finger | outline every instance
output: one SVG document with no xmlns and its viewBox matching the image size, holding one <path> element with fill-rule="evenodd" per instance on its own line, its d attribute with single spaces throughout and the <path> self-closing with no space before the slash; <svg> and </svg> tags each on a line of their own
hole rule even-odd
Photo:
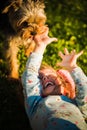
<svg viewBox="0 0 87 130">
<path fill-rule="evenodd" d="M 57 42 L 59 40 L 56 38 L 50 38 L 50 42 Z"/>
<path fill-rule="evenodd" d="M 48 44 L 52 44 L 50 43 L 55 42 L 57 41 L 57 38 L 49 38 Z"/>
<path fill-rule="evenodd" d="M 63 59 L 64 55 L 60 50 L 58 55 Z"/>
<path fill-rule="evenodd" d="M 47 36 L 49 31 L 49 29 L 50 28 L 46 27 L 45 32 L 45 36 Z"/>
<path fill-rule="evenodd" d="M 59 62 L 55 65 L 60 66 L 62 66 L 62 64 L 63 63 Z"/>
<path fill-rule="evenodd" d="M 77 54 L 77 57 L 81 56 L 83 54 L 83 50 L 81 51 Z"/>
<path fill-rule="evenodd" d="M 69 54 L 68 50 L 66 49 L 68 48 L 64 48 L 64 52 L 67 56 Z"/>
<path fill-rule="evenodd" d="M 44 31 L 41 35 L 41 37 L 46 36 L 48 35 L 49 29 L 48 27 L 44 27 Z"/>
<path fill-rule="evenodd" d="M 40 37 L 40 39 L 41 39 L 46 36 L 48 35 L 49 28 L 45 26 L 40 29 L 44 31 L 41 33 L 36 34 L 35 37 Z"/>
<path fill-rule="evenodd" d="M 38 40 L 42 39 L 48 35 L 48 29 L 49 31 L 48 27 L 44 27 L 44 32 L 40 34 L 38 34 L 34 36 L 34 40 L 37 40 L 40 39 Z"/>
<path fill-rule="evenodd" d="M 41 39 L 39 35 L 35 35 L 33 39 L 36 43 L 42 42 L 41 41 Z"/>
<path fill-rule="evenodd" d="M 76 50 L 75 49 L 71 51 L 71 54 L 76 54 Z"/>
</svg>

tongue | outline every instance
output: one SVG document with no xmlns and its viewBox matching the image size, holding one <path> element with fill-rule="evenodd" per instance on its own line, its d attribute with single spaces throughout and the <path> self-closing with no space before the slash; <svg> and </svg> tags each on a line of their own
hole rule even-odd
<svg viewBox="0 0 87 130">
<path fill-rule="evenodd" d="M 67 82 L 66 88 L 65 86 L 63 95 L 67 95 L 68 93 L 68 97 L 72 99 L 75 98 L 75 85 L 74 81 L 71 76 L 69 72 L 66 70 L 61 69 L 57 71 L 59 76 L 65 81 L 66 84 Z"/>
</svg>

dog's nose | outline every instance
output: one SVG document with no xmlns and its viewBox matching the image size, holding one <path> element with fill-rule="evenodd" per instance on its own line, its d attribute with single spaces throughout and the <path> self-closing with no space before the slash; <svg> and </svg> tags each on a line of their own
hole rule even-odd
<svg viewBox="0 0 87 130">
<path fill-rule="evenodd" d="M 34 31 L 33 32 L 32 30 L 31 35 L 36 35 L 38 33 Z"/>
</svg>

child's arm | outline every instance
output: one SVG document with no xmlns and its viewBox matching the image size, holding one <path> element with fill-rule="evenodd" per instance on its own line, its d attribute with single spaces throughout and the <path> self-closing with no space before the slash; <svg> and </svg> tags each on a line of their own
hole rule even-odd
<svg viewBox="0 0 87 130">
<path fill-rule="evenodd" d="M 78 67 L 74 69 L 73 70 L 71 73 L 72 76 L 75 82 L 76 86 L 76 101 L 78 106 L 83 114 L 84 117 L 87 118 L 87 78 L 83 71 L 82 71 L 80 67 Z"/>
<path fill-rule="evenodd" d="M 38 71 L 40 67 L 43 56 L 44 51 L 47 45 L 53 41 L 57 40 L 56 38 L 52 38 L 48 37 L 48 28 L 46 27 L 44 27 L 44 31 L 45 30 L 43 34 L 37 35 L 34 37 L 35 43 L 36 41 L 36 46 L 34 51 L 30 56 L 27 61 L 25 70 L 22 76 L 23 89 L 25 97 L 25 102 L 26 108 L 28 115 L 33 113 L 34 110 L 36 106 L 41 98 L 40 94 L 41 86 L 40 81 L 38 77 L 39 73 L 38 75 Z"/>
<path fill-rule="evenodd" d="M 26 92 L 28 96 L 29 94 L 32 95 L 32 92 L 28 90 L 30 90 L 30 88 L 33 92 L 35 90 L 31 89 L 32 88 L 36 89 L 35 88 L 35 84 L 36 85 L 38 81 L 39 83 L 38 76 L 38 71 L 40 67 L 43 56 L 44 51 L 47 45 L 54 41 L 58 41 L 57 40 L 56 38 L 50 38 L 48 35 L 48 28 L 46 27 L 44 27 L 44 33 L 40 34 L 41 35 L 36 35 L 34 38 L 36 45 L 35 49 L 34 50 L 30 55 L 28 59 L 26 64 L 26 68 L 22 77 L 23 86 L 25 86 L 27 91 Z M 38 94 L 38 91 L 37 92 Z"/>
<path fill-rule="evenodd" d="M 61 62 L 57 64 L 63 67 L 68 70 L 71 74 L 75 82 L 76 86 L 76 100 L 77 104 L 84 116 L 85 117 L 87 118 L 87 78 L 83 71 L 82 71 L 80 67 L 78 67 L 76 63 L 77 59 L 83 52 L 82 50 L 80 53 L 76 54 L 75 50 L 73 50 L 70 54 L 66 48 L 65 47 L 64 52 L 66 54 L 64 54 L 61 52 L 59 52 L 59 56 L 62 58 L 62 62 Z"/>
<path fill-rule="evenodd" d="M 35 52 L 31 53 L 27 61 L 25 70 L 23 74 L 22 73 L 22 77 L 21 80 L 22 78 L 23 90 L 25 103 L 25 107 L 26 109 L 27 115 L 31 116 L 32 114 L 35 110 L 36 105 L 37 103 L 41 98 L 40 94 L 41 88 L 40 81 L 38 77 L 38 72 L 43 56 L 38 53 L 33 53 Z"/>
</svg>

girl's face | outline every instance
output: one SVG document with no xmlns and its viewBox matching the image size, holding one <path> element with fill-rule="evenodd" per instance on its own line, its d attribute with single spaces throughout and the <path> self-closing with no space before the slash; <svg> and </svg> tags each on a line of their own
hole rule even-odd
<svg viewBox="0 0 87 130">
<path fill-rule="evenodd" d="M 60 94 L 58 95 L 63 94 L 64 88 L 62 85 L 60 78 L 58 78 L 58 76 L 55 70 L 48 69 L 44 69 L 40 71 L 39 74 L 41 80 L 42 88 L 42 94 L 43 96 L 52 95 L 57 95 Z"/>
</svg>

